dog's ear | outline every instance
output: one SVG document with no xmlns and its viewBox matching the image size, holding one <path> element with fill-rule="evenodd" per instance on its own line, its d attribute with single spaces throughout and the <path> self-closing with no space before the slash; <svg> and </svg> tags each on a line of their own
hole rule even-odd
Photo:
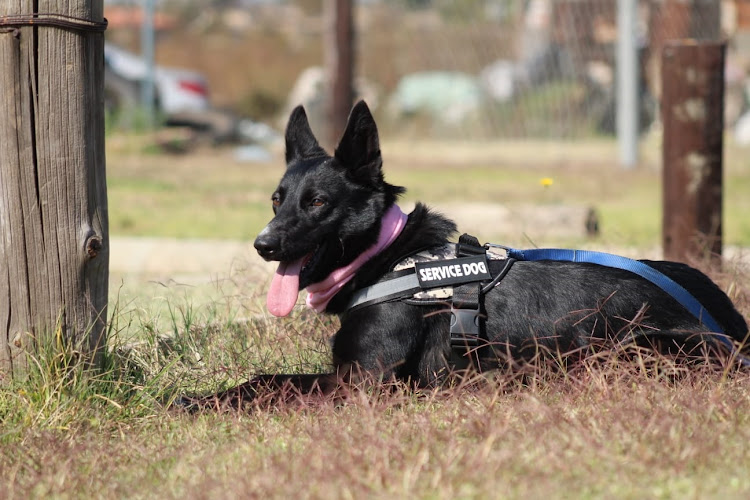
<svg viewBox="0 0 750 500">
<path fill-rule="evenodd" d="M 335 157 L 358 179 L 372 182 L 382 178 L 381 168 L 382 161 L 377 128 L 373 117 L 365 101 L 359 101 L 354 107 L 350 113 L 345 131 L 335 152 Z"/>
<path fill-rule="evenodd" d="M 324 149 L 320 146 L 311 129 L 304 108 L 300 105 L 295 108 L 290 115 L 285 134 L 286 153 L 285 158 L 288 165 L 294 160 L 327 155 Z"/>
</svg>

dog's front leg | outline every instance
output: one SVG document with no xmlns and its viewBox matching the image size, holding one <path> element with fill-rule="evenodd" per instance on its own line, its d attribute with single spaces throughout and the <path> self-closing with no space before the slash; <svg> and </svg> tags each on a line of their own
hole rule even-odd
<svg viewBox="0 0 750 500">
<path fill-rule="evenodd" d="M 269 374 L 257 376 L 247 382 L 210 396 L 202 397 L 182 397 L 175 404 L 190 411 L 211 410 L 223 411 L 234 410 L 239 410 L 249 404 L 272 405 L 306 400 L 310 398 L 319 398 L 332 394 L 339 385 L 341 378 L 336 373 L 327 374 Z"/>
<path fill-rule="evenodd" d="M 333 346 L 333 364 L 339 368 L 339 373 L 346 373 L 355 386 L 359 380 L 367 381 L 410 380 L 422 385 L 429 382 L 428 372 L 440 370 L 443 361 L 442 348 L 438 334 L 426 336 L 424 332 L 435 326 L 431 316 L 425 317 L 425 309 L 397 302 L 367 307 L 342 316 L 341 326 L 334 339 Z M 341 367 L 352 367 L 345 370 Z"/>
</svg>

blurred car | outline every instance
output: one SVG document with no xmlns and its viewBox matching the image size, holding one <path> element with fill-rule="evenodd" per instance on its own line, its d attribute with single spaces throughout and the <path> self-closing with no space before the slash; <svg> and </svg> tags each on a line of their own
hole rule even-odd
<svg viewBox="0 0 750 500">
<path fill-rule="evenodd" d="M 154 97 L 156 110 L 168 120 L 172 117 L 185 113 L 204 112 L 210 109 L 207 81 L 200 73 L 194 71 L 156 66 L 154 74 Z M 105 106 L 108 111 L 115 112 L 139 105 L 141 97 L 141 87 L 147 75 L 147 65 L 143 58 L 110 43 L 106 43 L 104 51 L 105 63 Z"/>
<path fill-rule="evenodd" d="M 156 66 L 154 77 L 154 105 L 163 125 L 177 127 L 186 127 L 215 143 L 237 142 L 261 144 L 267 144 L 278 140 L 279 136 L 277 132 L 266 125 L 247 119 L 241 119 L 229 111 L 213 108 L 210 103 L 206 78 L 196 71 Z M 118 123 L 132 126 L 137 115 L 131 111 L 137 110 L 141 103 L 142 86 L 146 77 L 147 67 L 143 58 L 111 43 L 105 43 L 104 57 L 105 61 L 105 75 L 104 80 L 105 108 L 108 112 L 118 116 Z"/>
</svg>

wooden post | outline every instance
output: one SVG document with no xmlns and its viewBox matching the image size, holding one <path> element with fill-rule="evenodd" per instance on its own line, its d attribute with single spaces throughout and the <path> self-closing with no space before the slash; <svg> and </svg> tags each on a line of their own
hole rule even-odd
<svg viewBox="0 0 750 500">
<path fill-rule="evenodd" d="M 0 123 L 0 381 L 23 375 L 27 361 L 26 352 L 33 354 L 52 346 L 61 340 L 85 356 L 94 356 L 104 343 L 108 287 L 108 221 L 105 170 L 103 98 L 103 0 L 4 0 L 0 5 Z"/>
<path fill-rule="evenodd" d="M 709 255 L 720 256 L 722 249 L 722 191 L 724 68 L 726 44 L 722 42 L 698 42 L 694 40 L 667 41 L 662 54 L 662 115 L 664 124 L 663 153 L 663 246 L 665 259 L 684 261 Z"/>
<path fill-rule="evenodd" d="M 329 129 L 328 133 L 330 144 L 335 146 L 343 133 L 354 99 L 353 80 L 355 59 L 354 54 L 354 31 L 352 9 L 352 0 L 326 0 L 325 6 L 328 23 L 325 49 L 327 74 L 330 84 L 330 90 L 328 100 L 328 117 Z"/>
</svg>

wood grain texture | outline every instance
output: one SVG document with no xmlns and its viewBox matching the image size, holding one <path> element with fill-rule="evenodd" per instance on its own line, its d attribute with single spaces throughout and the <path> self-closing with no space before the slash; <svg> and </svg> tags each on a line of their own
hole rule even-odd
<svg viewBox="0 0 750 500">
<path fill-rule="evenodd" d="M 103 94 L 103 35 L 51 27 L 24 26 L 0 31 L 0 105 L 6 112 L 0 124 L 0 229 L 2 236 L 0 247 L 0 380 L 22 374 L 25 369 L 24 349 L 33 352 L 54 342 L 56 331 L 84 354 L 95 354 L 97 346 L 102 348 L 106 313 L 108 278 L 108 228 L 104 142 Z M 36 12 L 65 14 L 98 21 L 102 19 L 102 0 L 39 0 Z M 0 15 L 33 14 L 33 2 L 29 0 L 12 0 L 0 3 Z"/>
</svg>

